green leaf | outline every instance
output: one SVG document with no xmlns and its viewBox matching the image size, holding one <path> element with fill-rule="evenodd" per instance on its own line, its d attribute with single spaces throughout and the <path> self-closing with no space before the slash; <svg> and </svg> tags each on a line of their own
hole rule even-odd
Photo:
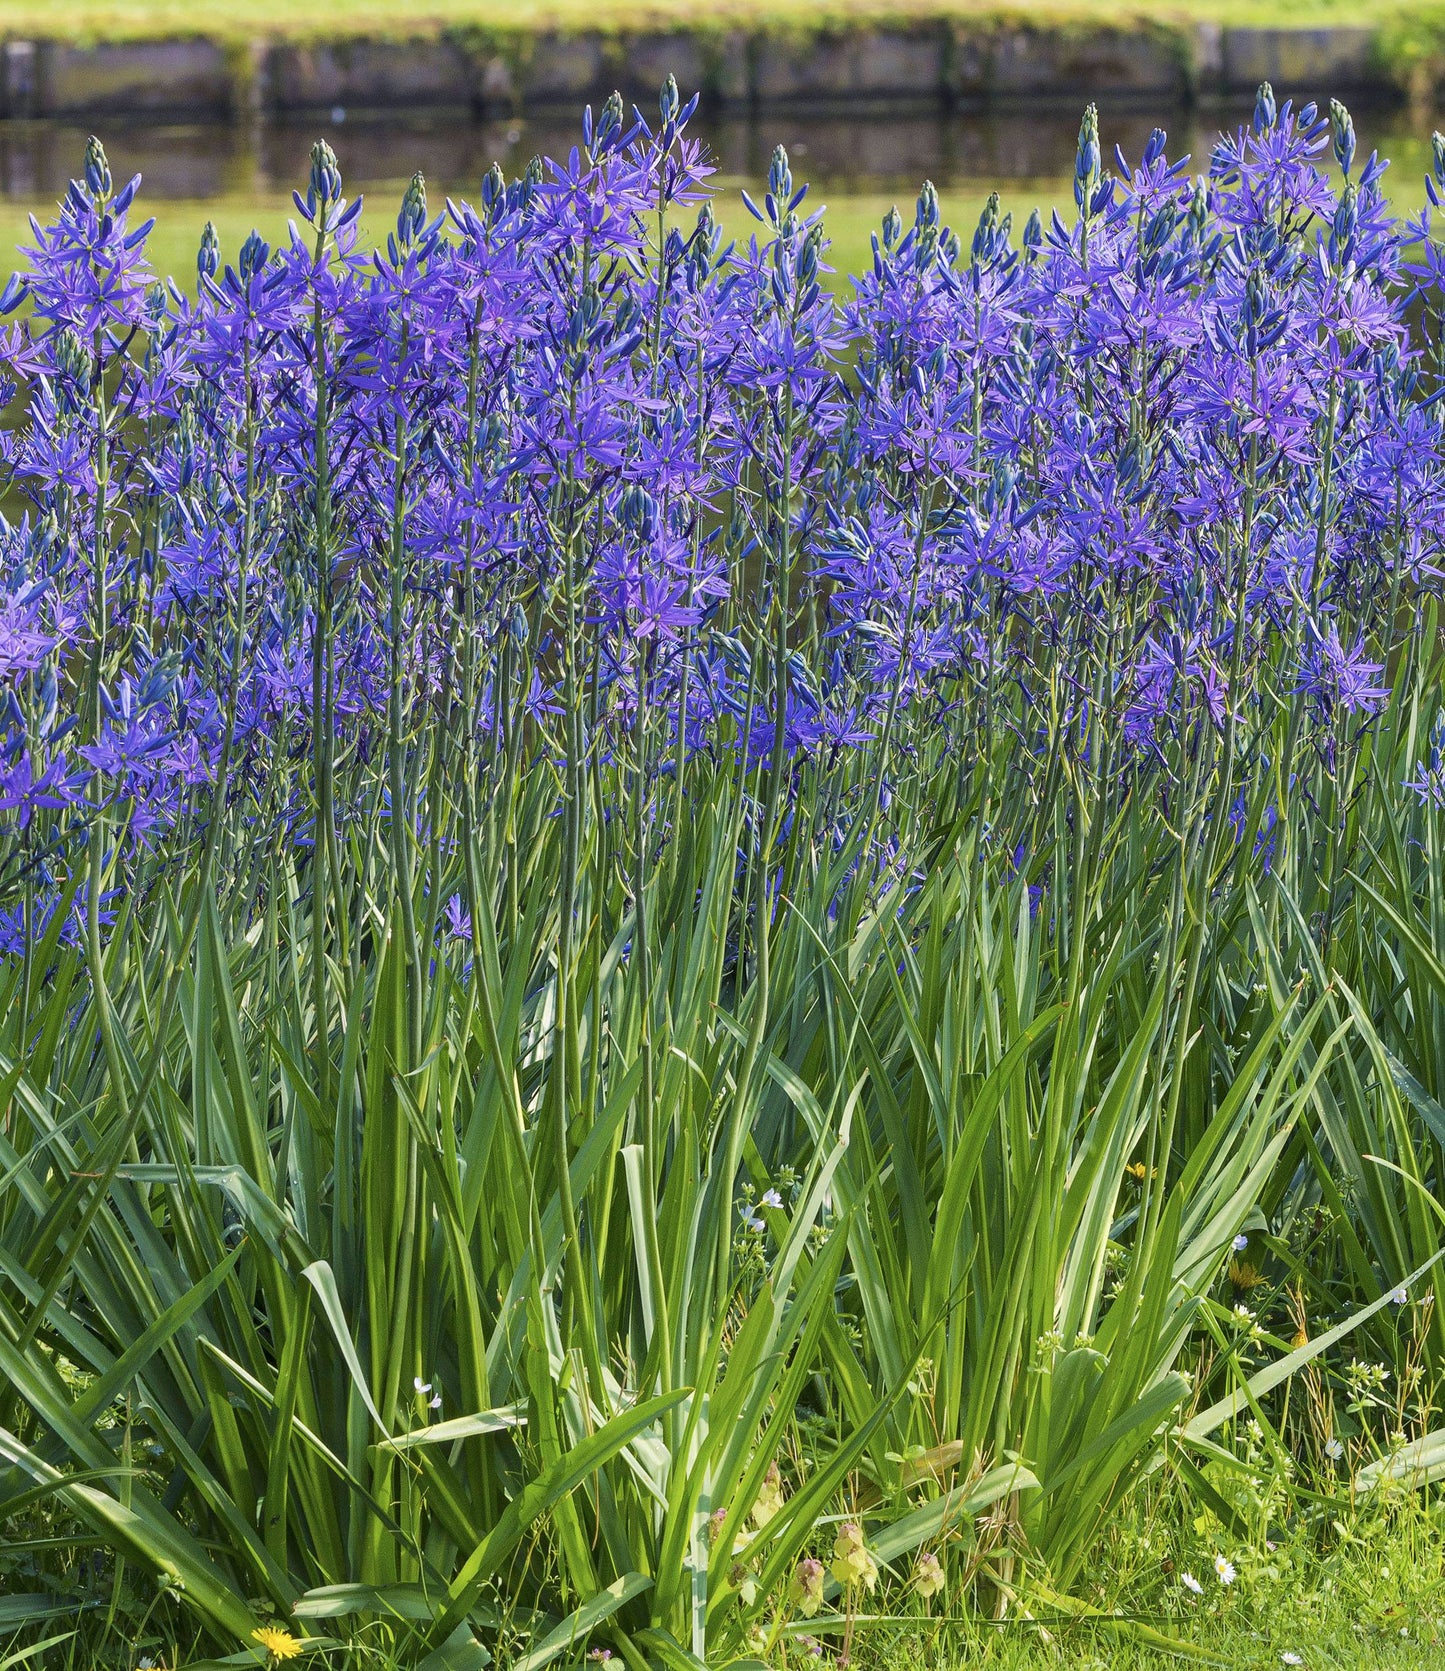
<svg viewBox="0 0 1445 1671">
<path fill-rule="evenodd" d="M 371 1449 L 403 1451 L 422 1446 L 445 1444 L 468 1438 L 518 1428 L 527 1424 L 523 1405 L 516 1404 L 453 1418 L 385 1440 Z"/>
<path fill-rule="evenodd" d="M 1370 1491 L 1387 1482 L 1396 1482 L 1421 1487 L 1445 1477 L 1445 1430 L 1432 1432 L 1404 1445 L 1390 1454 L 1361 1467 L 1354 1476 L 1354 1489 L 1359 1492 Z"/>
<path fill-rule="evenodd" d="M 653 1580 L 634 1571 L 617 1580 L 571 1614 L 549 1634 L 511 1664 L 511 1671 L 537 1671 L 571 1649 L 599 1623 L 610 1617 L 630 1599 L 651 1589 Z"/>
</svg>

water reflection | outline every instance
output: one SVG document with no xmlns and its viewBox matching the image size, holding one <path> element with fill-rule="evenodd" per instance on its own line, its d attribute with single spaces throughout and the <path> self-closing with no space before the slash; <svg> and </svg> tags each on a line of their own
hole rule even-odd
<svg viewBox="0 0 1445 1671">
<path fill-rule="evenodd" d="M 110 122 L 103 133 L 117 176 L 143 171 L 149 196 L 180 199 L 274 196 L 303 175 L 310 142 L 323 130 L 336 148 L 348 180 L 357 187 L 402 181 L 420 167 L 439 190 L 470 192 L 493 159 L 514 172 L 535 152 L 562 155 L 577 139 L 577 125 L 558 117 L 509 122 L 472 123 L 446 116 L 375 120 L 345 119 L 330 123 L 270 124 L 262 127 L 182 126 Z M 697 126 L 715 153 L 724 178 L 754 179 L 765 172 L 773 144 L 787 144 L 798 176 L 861 192 L 911 187 L 926 176 L 941 185 L 1011 183 L 1063 177 L 1071 171 L 1078 117 L 1055 112 L 1001 113 L 852 118 L 799 115 L 702 119 Z M 0 193 L 13 200 L 50 200 L 62 193 L 80 158 L 87 130 L 67 123 L 0 123 Z M 1219 127 L 1246 119 L 1247 107 L 1236 110 L 1120 113 L 1104 117 L 1105 138 L 1136 157 L 1153 126 L 1170 129 L 1172 153 L 1188 149 L 1202 162 Z M 1424 115 L 1394 111 L 1368 114 L 1359 122 L 1363 150 L 1375 143 L 1385 153 L 1412 152 L 1428 140 L 1432 120 Z"/>
</svg>

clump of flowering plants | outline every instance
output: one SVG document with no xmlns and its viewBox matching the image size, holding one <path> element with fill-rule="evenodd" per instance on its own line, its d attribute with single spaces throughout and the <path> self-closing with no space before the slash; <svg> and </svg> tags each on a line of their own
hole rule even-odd
<svg viewBox="0 0 1445 1671">
<path fill-rule="evenodd" d="M 117 191 L 100 144 L 5 290 L 0 758 L 0 1518 L 54 1496 L 116 1557 L 171 1576 L 175 1603 L 234 1648 L 280 1613 L 303 1635 L 388 1621 L 424 1662 L 468 1667 L 525 1628 L 533 1671 L 592 1631 L 631 1664 L 706 1660 L 843 1627 L 859 1587 L 993 1606 L 1068 1590 L 1112 1504 L 1172 1443 L 1188 1478 L 1237 1394 L 1182 1418 L 1224 1306 L 1209 1295 L 1248 1224 L 1264 1258 L 1295 1258 L 1324 1214 L 1341 1229 L 1310 1281 L 1392 1352 L 1381 1293 L 1432 1282 L 1445 1070 L 1438 586 L 1445 511 L 1440 412 L 1445 264 L 1427 216 L 1398 221 L 1344 111 L 1259 104 L 1196 174 L 1153 139 L 1107 170 L 1092 110 L 1080 131 L 1074 211 L 1016 229 L 994 201 L 965 239 L 925 184 L 910 223 L 891 210 L 846 301 L 829 293 L 825 226 L 779 149 L 746 246 L 722 233 L 685 105 L 670 82 L 652 120 L 609 100 L 569 155 L 437 209 L 417 175 L 378 250 L 323 143 L 284 247 L 201 239 L 194 295 L 148 271 L 136 180 Z M 1445 1362 L 1437 1305 L 1409 1350 Z"/>
</svg>

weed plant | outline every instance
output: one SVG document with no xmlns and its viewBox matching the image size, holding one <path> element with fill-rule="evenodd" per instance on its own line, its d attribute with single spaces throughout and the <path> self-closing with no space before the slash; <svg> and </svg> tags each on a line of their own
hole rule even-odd
<svg viewBox="0 0 1445 1671">
<path fill-rule="evenodd" d="M 169 1657 L 334 1655 L 449 1671 L 611 1655 L 633 1668 L 852 1653 L 872 1617 L 1101 1622 L 1159 1646 L 1201 1592 L 1243 1594 L 1281 1546 L 1322 1557 L 1389 1513 L 1432 1527 L 1445 1119 L 1445 713 L 1440 678 L 1442 260 L 1427 215 L 1397 222 L 1345 111 L 1259 104 L 1194 177 L 1154 139 L 1106 169 L 1092 110 L 1080 130 L 1073 216 L 1015 228 L 991 203 L 965 246 L 924 185 L 910 226 L 890 211 L 852 301 L 822 293 L 827 237 L 779 150 L 748 247 L 724 244 L 675 86 L 650 124 L 609 100 L 570 156 L 433 213 L 418 175 L 383 251 L 362 255 L 334 155 L 321 143 L 286 246 L 200 244 L 196 300 L 150 276 L 135 180 L 117 190 L 100 144 L 4 295 L 7 392 L 0 1004 L 0 1505 L 22 1654 L 155 1638 Z M 1148 1604 L 1098 1581 L 1099 1549 L 1174 1504 Z"/>
</svg>

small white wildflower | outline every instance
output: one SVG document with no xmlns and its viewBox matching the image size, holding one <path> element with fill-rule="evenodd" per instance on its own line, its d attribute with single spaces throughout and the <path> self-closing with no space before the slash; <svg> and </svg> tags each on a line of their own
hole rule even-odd
<svg viewBox="0 0 1445 1671">
<path fill-rule="evenodd" d="M 1301 1666 L 1305 1663 L 1299 1654 L 1289 1651 L 1285 1651 L 1281 1653 L 1281 1659 L 1284 1664 L 1291 1666 Z"/>
<path fill-rule="evenodd" d="M 1196 1595 L 1201 1594 L 1203 1587 L 1199 1580 L 1190 1572 L 1181 1572 L 1180 1581 L 1182 1585 Z"/>
<path fill-rule="evenodd" d="M 430 1393 L 432 1389 L 431 1383 L 425 1383 L 419 1376 L 414 1378 L 414 1389 L 418 1395 L 423 1395 Z"/>
<path fill-rule="evenodd" d="M 1242 1252 L 1248 1247 L 1249 1241 L 1247 1234 L 1240 1233 L 1233 1240 L 1232 1247 L 1235 1252 Z"/>
<path fill-rule="evenodd" d="M 759 1203 L 760 1206 L 775 1209 L 781 1209 L 783 1205 L 781 1196 L 775 1188 L 770 1188 L 762 1196 Z"/>
<path fill-rule="evenodd" d="M 1324 1448 L 1326 1455 L 1333 1460 L 1337 1460 L 1343 1455 L 1344 1449 L 1342 1442 L 1334 1437 L 1327 1440 Z"/>
<path fill-rule="evenodd" d="M 1390 1296 L 1391 1303 L 1396 1306 L 1402 1306 L 1408 1303 L 1408 1291 L 1403 1285 L 1393 1290 Z"/>
<path fill-rule="evenodd" d="M 429 1400 L 428 1407 L 433 1410 L 439 1410 L 442 1403 L 442 1399 L 440 1394 L 436 1394 Z"/>
<path fill-rule="evenodd" d="M 1237 1575 L 1235 1567 L 1224 1555 L 1220 1554 L 1214 1558 L 1214 1566 L 1220 1584 L 1226 1586 L 1231 1585 L 1235 1580 Z"/>
</svg>

